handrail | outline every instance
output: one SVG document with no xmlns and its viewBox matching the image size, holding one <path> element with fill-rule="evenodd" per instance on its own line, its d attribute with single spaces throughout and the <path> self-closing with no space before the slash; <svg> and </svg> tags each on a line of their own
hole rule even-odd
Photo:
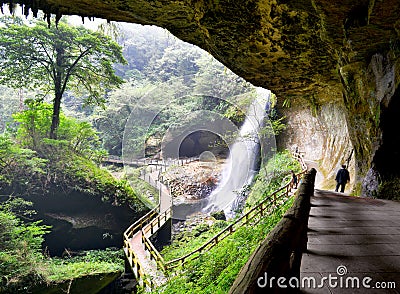
<svg viewBox="0 0 400 294">
<path fill-rule="evenodd" d="M 291 189 L 290 182 L 273 192 L 268 196 L 259 204 L 253 208 L 233 223 L 217 234 L 212 238 L 208 241 L 195 250 L 189 253 L 184 256 L 170 261 L 166 263 L 166 268 L 171 269 L 183 264 L 187 261 L 190 256 L 200 253 L 207 247 L 207 251 L 216 245 L 225 238 L 230 235 L 235 231 L 234 226 L 240 227 L 249 223 L 250 220 L 254 220 L 258 216 L 263 216 L 264 211 L 267 207 L 263 208 L 263 204 L 269 204 L 268 206 L 269 208 L 272 204 L 276 205 L 277 200 L 279 200 L 285 196 L 288 197 L 289 193 Z M 300 155 L 300 153 L 294 153 L 293 156 L 298 160 L 299 160 L 302 167 L 302 171 L 297 174 L 299 181 L 303 175 L 307 172 L 307 166 L 304 162 L 303 156 Z M 279 192 L 285 191 L 279 198 L 276 197 Z M 228 231 L 229 233 L 222 237 L 221 236 Z M 256 212 L 251 218 L 250 215 L 256 211 Z M 195 256 L 192 260 L 199 256 Z M 272 197 L 272 201 L 267 201 L 271 199 Z"/>
<path fill-rule="evenodd" d="M 263 216 L 267 206 L 264 209 L 263 204 L 271 204 L 276 205 L 277 201 L 283 198 L 288 196 L 290 189 L 290 182 L 284 186 L 273 192 L 270 196 L 265 198 L 262 202 L 253 208 L 241 217 L 236 221 L 217 234 L 208 241 L 195 250 L 192 251 L 184 256 L 170 261 L 166 263 L 166 268 L 171 269 L 183 264 L 188 261 L 189 256 L 193 256 L 195 257 L 189 260 L 195 259 L 199 256 L 194 256 L 196 253 L 201 253 L 205 249 L 209 250 L 216 245 L 221 241 L 231 234 L 236 231 L 235 227 L 239 228 L 245 225 L 249 224 L 249 222 L 255 220 L 259 216 Z M 278 193 L 286 190 L 278 199 L 276 196 Z M 299 173 L 298 176 L 301 176 L 304 172 Z M 250 215 L 255 212 L 255 215 Z M 269 205 L 268 208 L 272 208 Z M 272 201 L 267 201 L 272 199 Z M 266 212 L 270 213 L 271 211 Z M 225 235 L 223 234 L 228 233 Z"/>
<path fill-rule="evenodd" d="M 144 268 L 141 264 L 131 245 L 130 241 L 137 232 L 141 231 L 142 234 L 141 241 L 145 248 L 150 254 L 150 258 L 153 258 L 156 262 L 157 266 L 163 270 L 165 270 L 164 266 L 165 262 L 161 255 L 151 242 L 149 238 L 169 219 L 172 217 L 172 202 L 169 207 L 160 215 L 162 188 L 161 179 L 160 181 L 161 173 L 160 171 L 158 174 L 158 180 L 153 181 L 149 176 L 148 182 L 157 189 L 159 190 L 160 195 L 157 206 L 126 229 L 123 235 L 124 239 L 124 250 L 130 266 L 136 277 L 142 285 L 144 282 L 148 287 L 152 288 L 154 285 L 149 276 L 144 272 Z M 184 165 L 183 164 L 198 160 L 195 156 L 187 159 L 162 161 L 154 160 L 147 161 L 146 159 L 142 160 L 137 160 L 133 162 L 127 162 L 130 163 L 137 164 L 140 162 L 144 164 L 151 164 L 155 165 L 157 171 L 157 166 L 161 166 L 161 170 L 172 164 Z M 122 158 L 115 156 L 111 156 L 106 160 L 118 161 L 122 161 Z M 143 179 L 146 180 L 145 174 L 143 174 Z M 151 233 L 148 237 L 147 234 L 150 231 Z"/>
<path fill-rule="evenodd" d="M 172 217 L 172 204 L 161 214 L 160 209 L 161 197 L 159 197 L 159 202 L 156 208 L 152 210 L 128 228 L 124 233 L 124 246 L 128 248 L 126 253 L 131 266 L 134 271 L 137 268 L 135 275 L 140 278 L 152 289 L 153 283 L 144 272 L 140 263 L 135 254 L 131 248 L 129 240 L 141 229 L 142 234 L 141 241 L 150 255 L 150 259 L 154 259 L 158 268 L 165 272 L 166 270 L 174 268 L 180 265 L 184 265 L 189 260 L 197 259 L 201 253 L 209 250 L 215 246 L 221 241 L 241 227 L 248 224 L 259 216 L 263 216 L 266 213 L 271 213 L 279 200 L 288 196 L 291 191 L 291 187 L 290 182 L 269 195 L 260 203 L 216 235 L 198 248 L 182 257 L 166 262 L 159 252 L 149 239 L 168 219 Z M 300 163 L 302 168 L 301 172 L 296 175 L 299 181 L 303 175 L 307 170 L 307 166 L 304 161 L 303 156 L 298 152 L 291 153 Z M 161 187 L 155 182 L 155 186 L 161 191 Z M 183 165 L 184 161 L 178 161 L 178 165 Z M 129 254 L 134 256 L 129 260 Z M 190 157 L 189 162 L 194 160 Z M 157 175 L 160 178 L 161 172 Z"/>
<path fill-rule="evenodd" d="M 139 260 L 138 256 L 135 253 L 129 241 L 125 239 L 124 242 L 124 249 L 127 259 L 128 262 L 133 272 L 136 277 L 140 277 L 141 278 L 137 280 L 142 287 L 144 283 L 145 284 L 152 289 L 153 285 L 151 279 L 147 279 L 147 277 L 144 271 L 144 267 L 143 266 Z"/>
<path fill-rule="evenodd" d="M 155 214 L 158 214 L 159 208 L 160 210 L 160 205 L 158 205 L 150 211 L 149 212 L 134 223 L 124 232 L 124 237 L 128 238 L 132 238 L 133 235 L 140 230 L 146 225 L 148 221 L 152 219 Z"/>
<path fill-rule="evenodd" d="M 164 258 L 162 257 L 160 253 L 155 247 L 152 243 L 149 238 L 160 228 L 172 217 L 172 205 L 166 210 L 160 214 L 147 225 L 142 228 L 142 242 L 145 246 L 145 248 L 150 254 L 150 258 L 154 259 L 158 267 L 165 271 L 166 269 L 165 265 L 166 265 Z"/>
<path fill-rule="evenodd" d="M 283 277 L 288 281 L 294 278 L 300 279 L 300 270 L 302 255 L 307 248 L 307 234 L 309 214 L 311 205 L 310 198 L 313 195 L 316 170 L 312 168 L 304 177 L 304 181 L 297 192 L 297 196 L 293 204 L 274 228 L 253 252 L 243 267 L 242 267 L 230 289 L 229 294 L 258 293 L 260 289 L 259 284 L 259 277 L 266 273 L 273 277 Z M 279 287 L 279 283 L 269 284 L 268 288 L 260 292 L 273 293 L 299 293 L 299 288 L 286 289 Z"/>
<path fill-rule="evenodd" d="M 137 165 L 145 165 L 166 166 L 164 167 L 169 166 L 174 164 L 181 165 L 189 163 L 195 161 L 200 159 L 197 157 L 193 157 L 182 159 L 168 159 L 166 160 L 142 158 L 140 159 L 134 159 L 130 161 L 124 161 L 122 157 L 115 155 L 109 155 L 102 158 L 102 162 L 106 162 L 123 163 Z"/>
</svg>

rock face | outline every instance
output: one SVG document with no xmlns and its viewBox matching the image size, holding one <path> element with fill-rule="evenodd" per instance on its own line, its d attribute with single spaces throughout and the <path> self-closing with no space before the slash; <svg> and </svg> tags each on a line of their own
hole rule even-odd
<svg viewBox="0 0 400 294">
<path fill-rule="evenodd" d="M 300 146 L 316 146 L 310 149 L 309 157 L 322 160 L 328 176 L 341 162 L 346 161 L 353 149 L 353 170 L 357 192 L 363 188 L 366 195 L 376 195 L 380 192 L 391 197 L 392 188 L 399 185 L 397 134 L 395 127 L 398 117 L 399 84 L 400 22 L 400 2 L 396 0 L 342 0 L 338 1 L 318 0 L 261 0 L 239 1 L 234 0 L 208 1 L 191 1 L 145 0 L 129 1 L 117 0 L 110 2 L 95 0 L 21 0 L 12 2 L 25 4 L 27 8 L 41 9 L 48 13 L 63 14 L 73 14 L 106 18 L 110 20 L 152 24 L 164 27 L 183 40 L 197 45 L 205 49 L 239 75 L 256 85 L 270 89 L 276 93 L 281 103 L 294 108 L 281 110 L 287 114 L 290 134 L 298 133 L 288 141 L 280 140 L 284 146 L 296 141 Z M 370 181 L 381 183 L 378 192 L 378 185 L 371 185 Z M 10 1 L 0 0 L 2 4 Z"/>
</svg>

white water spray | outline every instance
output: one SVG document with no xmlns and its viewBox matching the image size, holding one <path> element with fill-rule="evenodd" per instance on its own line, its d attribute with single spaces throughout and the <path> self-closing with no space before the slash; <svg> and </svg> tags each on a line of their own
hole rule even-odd
<svg viewBox="0 0 400 294">
<path fill-rule="evenodd" d="M 225 214 L 229 216 L 232 215 L 233 205 L 239 193 L 246 185 L 250 185 L 256 172 L 256 165 L 260 150 L 259 132 L 263 126 L 264 117 L 267 113 L 267 106 L 269 102 L 270 94 L 269 90 L 262 88 L 256 88 L 257 96 L 250 106 L 245 121 L 240 130 L 238 137 L 230 148 L 230 153 L 222 173 L 220 182 L 216 188 L 208 198 L 208 204 L 203 211 L 209 212 L 219 210 L 224 210 Z"/>
</svg>

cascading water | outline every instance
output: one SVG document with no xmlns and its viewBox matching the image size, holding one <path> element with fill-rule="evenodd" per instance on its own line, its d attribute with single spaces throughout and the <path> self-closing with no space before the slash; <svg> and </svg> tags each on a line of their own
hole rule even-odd
<svg viewBox="0 0 400 294">
<path fill-rule="evenodd" d="M 252 182 L 257 168 L 256 166 L 260 152 L 259 132 L 263 126 L 264 119 L 267 112 L 270 99 L 270 91 L 263 88 L 257 88 L 257 94 L 255 99 L 250 106 L 244 123 L 241 128 L 238 137 L 230 148 L 230 153 L 222 173 L 221 180 L 217 187 L 208 198 L 208 203 L 204 210 L 206 212 L 210 212 L 218 210 L 223 210 L 227 216 L 231 216 L 233 211 L 235 211 L 235 204 L 241 190 Z"/>
</svg>

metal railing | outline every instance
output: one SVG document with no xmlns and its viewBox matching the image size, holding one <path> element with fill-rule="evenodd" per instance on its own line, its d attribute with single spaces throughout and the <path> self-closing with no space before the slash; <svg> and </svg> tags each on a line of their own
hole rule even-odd
<svg viewBox="0 0 400 294">
<path fill-rule="evenodd" d="M 182 165 L 198 160 L 198 157 L 185 158 L 181 159 L 167 159 L 165 160 L 144 158 L 140 159 L 133 159 L 129 160 L 125 159 L 125 161 L 122 157 L 114 155 L 108 155 L 102 159 L 102 162 L 119 163 L 128 164 L 126 165 L 148 166 L 152 165 L 156 166 L 160 166 L 164 167 L 164 169 L 172 165 Z"/>
</svg>

